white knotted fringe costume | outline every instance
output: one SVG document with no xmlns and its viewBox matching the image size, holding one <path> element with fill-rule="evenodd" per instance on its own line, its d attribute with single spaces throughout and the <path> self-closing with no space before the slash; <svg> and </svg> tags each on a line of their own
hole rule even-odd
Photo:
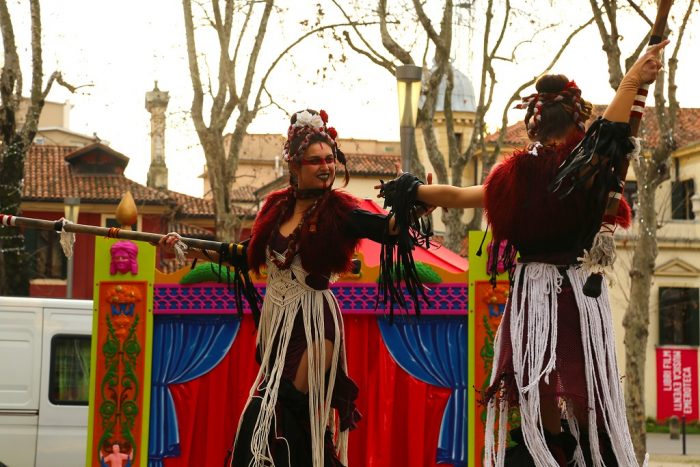
<svg viewBox="0 0 700 467">
<path fill-rule="evenodd" d="M 324 438 L 327 426 L 336 434 L 335 417 L 331 410 L 331 399 L 339 364 L 345 372 L 346 367 L 342 316 L 336 299 L 330 290 L 316 290 L 306 284 L 307 273 L 301 266 L 300 256 L 296 255 L 289 269 L 279 269 L 268 257 L 267 264 L 268 277 L 257 339 L 261 357 L 261 366 L 244 409 L 244 413 L 253 398 L 261 399 L 261 408 L 257 418 L 250 448 L 253 458 L 249 467 L 275 467 L 268 441 L 268 437 L 275 421 L 275 408 L 289 343 L 297 313 L 302 313 L 308 354 L 309 417 L 311 424 L 311 434 L 313 467 L 324 467 Z M 324 306 L 326 302 L 331 306 L 335 336 L 327 388 L 325 382 L 326 358 L 324 328 Z M 349 430 L 339 432 L 336 451 L 341 462 L 347 466 L 347 445 Z M 283 259 L 281 255 L 268 249 L 268 254 L 274 254 Z"/>
<path fill-rule="evenodd" d="M 518 392 L 523 438 L 536 465 L 540 467 L 559 467 L 546 444 L 540 409 L 540 381 L 548 383 L 550 373 L 555 369 L 557 340 L 558 298 L 563 278 L 556 265 L 541 263 L 516 264 L 513 285 L 505 311 L 510 314 L 510 329 L 514 375 Z M 588 430 L 592 460 L 595 466 L 604 466 L 596 433 L 603 429 L 609 436 L 613 450 L 621 467 L 638 466 L 629 432 L 615 354 L 615 342 L 607 287 L 603 285 L 601 297 L 597 298 L 586 297 L 582 291 L 587 274 L 579 267 L 571 265 L 565 270 L 573 290 L 579 311 L 582 336 L 588 412 Z M 485 441 L 484 466 L 504 466 L 509 405 L 506 398 L 497 392 L 488 402 Z M 580 429 L 568 400 L 562 417 L 568 420 L 572 435 L 579 441 Z M 501 333 L 499 328 L 494 343 L 494 363 L 490 384 L 495 384 L 501 350 Z M 585 467 L 581 448 L 577 447 L 573 462 L 576 467 Z M 499 426 L 497 440 L 494 433 L 497 413 Z M 597 419 L 597 412 L 602 413 L 602 420 Z M 647 454 L 644 466 L 649 462 Z M 523 380 L 526 374 L 530 380 Z"/>
</svg>

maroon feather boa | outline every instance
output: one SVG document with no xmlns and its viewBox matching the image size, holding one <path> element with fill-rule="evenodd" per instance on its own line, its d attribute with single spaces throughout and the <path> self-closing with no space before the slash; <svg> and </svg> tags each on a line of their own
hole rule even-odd
<svg viewBox="0 0 700 467">
<path fill-rule="evenodd" d="M 347 193 L 339 190 L 331 190 L 320 202 L 315 214 L 301 229 L 299 243 L 299 251 L 303 268 L 309 273 L 327 276 L 332 273 L 342 273 L 351 269 L 351 260 L 360 240 L 348 235 L 345 230 L 349 220 L 350 212 L 359 207 L 359 200 Z M 248 259 L 251 270 L 259 273 L 266 261 L 266 251 L 278 219 L 286 211 L 286 219 L 290 217 L 293 210 L 285 210 L 293 195 L 292 187 L 271 193 L 267 198 L 256 218 L 248 251 Z"/>
<path fill-rule="evenodd" d="M 508 240 L 519 248 L 523 247 L 529 250 L 550 250 L 559 248 L 564 251 L 590 247 L 586 245 L 577 245 L 574 241 L 582 231 L 600 220 L 592 218 L 590 202 L 584 190 L 578 191 L 561 200 L 557 193 L 549 193 L 548 185 L 556 173 L 559 166 L 581 138 L 576 137 L 560 145 L 540 147 L 536 156 L 529 153 L 527 149 L 518 150 L 514 152 L 492 170 L 485 182 L 485 200 L 486 216 L 491 226 L 495 240 Z M 627 229 L 631 222 L 631 209 L 623 197 L 620 203 L 616 220 L 617 225 Z"/>
</svg>

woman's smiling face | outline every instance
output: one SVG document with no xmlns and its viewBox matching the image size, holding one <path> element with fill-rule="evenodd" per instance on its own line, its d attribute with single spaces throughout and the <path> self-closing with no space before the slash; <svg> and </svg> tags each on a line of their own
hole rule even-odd
<svg viewBox="0 0 700 467">
<path fill-rule="evenodd" d="M 326 189 L 331 187 L 335 178 L 335 158 L 331 146 L 324 142 L 314 142 L 305 151 L 299 165 L 296 166 L 298 189 Z"/>
</svg>

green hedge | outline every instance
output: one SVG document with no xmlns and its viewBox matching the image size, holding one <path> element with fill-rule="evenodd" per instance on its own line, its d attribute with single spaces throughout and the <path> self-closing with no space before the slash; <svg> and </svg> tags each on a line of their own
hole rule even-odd
<svg viewBox="0 0 700 467">
<path fill-rule="evenodd" d="M 221 276 L 219 279 L 219 268 L 218 264 L 206 262 L 197 265 L 185 274 L 180 281 L 180 284 L 192 284 L 206 282 L 218 282 L 227 283 L 227 274 L 225 266 L 221 268 Z"/>
<path fill-rule="evenodd" d="M 442 279 L 436 271 L 429 265 L 420 261 L 415 263 L 418 276 L 422 283 L 427 284 L 437 284 L 442 282 Z M 396 272 L 392 271 L 392 276 L 395 280 L 396 276 L 395 273 Z M 377 282 L 381 282 L 381 277 L 377 278 Z"/>
<path fill-rule="evenodd" d="M 646 433 L 669 433 L 669 427 L 667 422 L 660 422 L 653 418 L 650 417 L 646 419 Z M 686 434 L 700 434 L 700 421 L 695 421 L 691 422 L 686 422 Z"/>
</svg>

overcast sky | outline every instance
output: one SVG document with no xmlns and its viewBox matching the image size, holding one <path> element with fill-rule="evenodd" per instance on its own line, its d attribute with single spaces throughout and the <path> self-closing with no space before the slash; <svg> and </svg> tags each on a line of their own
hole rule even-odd
<svg viewBox="0 0 700 467">
<path fill-rule="evenodd" d="M 72 84 L 94 84 L 75 95 L 56 88 L 49 97 L 55 101 L 69 100 L 72 105 L 70 129 L 90 135 L 94 132 L 130 158 L 127 175 L 138 182 L 145 183 L 150 154 L 149 115 L 144 107 L 145 94 L 157 79 L 159 88 L 171 94 L 167 113 L 166 158 L 170 173 L 170 189 L 194 195 L 202 195 L 201 180 L 195 177 L 203 170 L 204 159 L 188 114 L 192 94 L 185 48 L 182 6 L 178 0 L 120 0 L 42 0 L 44 67 L 46 76 L 58 68 Z M 270 89 L 277 101 L 287 110 L 309 107 L 326 109 L 342 137 L 386 139 L 399 139 L 395 81 L 387 71 L 349 52 L 346 63 L 339 63 L 340 49 L 331 39 L 311 38 L 294 50 L 292 55 L 277 67 L 270 79 Z M 497 95 L 488 122 L 494 129 L 498 124 L 505 100 L 521 82 L 538 73 L 556 50 L 566 32 L 589 17 L 589 5 L 582 0 L 562 1 L 538 0 L 530 3 L 539 7 L 519 10 L 518 19 L 506 36 L 506 50 L 536 32 L 528 29 L 527 15 L 534 14 L 541 23 L 558 22 L 562 26 L 537 34 L 535 41 L 520 46 L 518 66 L 503 62 L 499 66 Z M 574 40 L 555 70 L 573 77 L 583 90 L 585 99 L 604 104 L 613 95 L 607 80 L 606 62 L 595 27 L 591 27 Z M 479 1 L 472 9 L 457 9 L 454 64 L 477 82 L 483 20 Z M 293 2 L 284 0 L 279 2 L 285 8 L 271 19 L 261 58 L 261 71 L 297 34 L 296 25 L 303 19 L 314 19 L 313 1 Z M 700 107 L 700 94 L 693 86 L 700 74 L 698 59 L 690 59 L 692 50 L 698 50 L 698 27 L 693 27 L 685 39 L 678 79 L 680 102 L 687 107 Z M 10 4 L 20 55 L 28 61 L 28 4 L 19 0 Z M 285 133 L 287 118 L 281 110 L 271 108 L 252 123 L 249 132 Z M 621 22 L 623 53 L 629 53 L 647 27 L 638 19 L 629 17 Z M 217 51 L 204 42 L 200 48 L 214 66 Z M 332 6 L 327 5 L 327 21 L 339 19 Z M 437 12 L 442 0 L 428 0 L 428 8 Z M 414 60 L 421 61 L 421 46 L 417 46 Z M 328 65 L 324 79 L 316 71 Z M 409 38 L 415 29 L 404 22 Z M 521 117 L 519 112 L 511 113 L 512 122 Z M 25 66 L 25 84 L 29 82 L 29 71 Z M 390 9 L 399 2 L 389 0 Z"/>
</svg>

